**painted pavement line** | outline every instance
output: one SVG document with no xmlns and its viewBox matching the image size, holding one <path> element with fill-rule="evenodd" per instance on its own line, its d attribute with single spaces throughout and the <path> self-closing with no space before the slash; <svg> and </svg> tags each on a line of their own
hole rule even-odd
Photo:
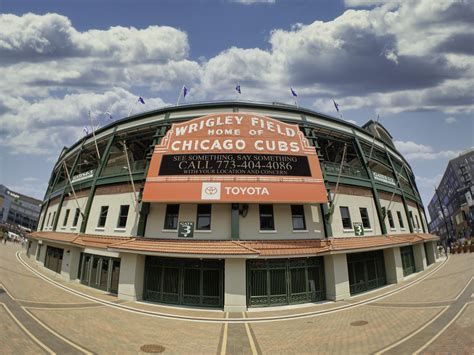
<svg viewBox="0 0 474 355">
<path fill-rule="evenodd" d="M 418 334 L 435 321 L 445 312 L 449 309 L 449 306 L 445 306 L 443 310 L 436 315 L 429 321 L 416 331 L 407 336 L 402 338 L 396 342 L 390 345 L 375 353 L 376 355 L 383 354 L 383 353 L 388 351 L 404 342 Z"/>
<path fill-rule="evenodd" d="M 464 292 L 469 286 L 470 284 L 474 279 L 474 277 L 471 277 L 471 278 L 467 283 L 466 285 L 462 290 L 456 297 L 454 300 L 458 300 Z"/>
<path fill-rule="evenodd" d="M 395 309 L 405 308 L 412 309 L 438 309 L 450 306 L 450 304 L 442 305 L 437 305 L 417 306 L 412 306 L 408 304 L 394 305 L 390 305 L 380 304 L 372 303 L 374 304 L 370 304 L 367 306 L 374 307 L 382 308 Z"/>
<path fill-rule="evenodd" d="M 424 345 L 413 353 L 413 355 L 417 355 L 418 354 L 426 348 L 439 337 L 442 333 L 446 331 L 447 328 L 455 322 L 470 303 L 466 303 L 451 320 L 432 338 Z"/>
<path fill-rule="evenodd" d="M 441 269 L 447 265 L 448 258 L 445 258 L 442 263 L 425 275 L 414 281 L 405 285 L 400 288 L 378 296 L 351 304 L 333 308 L 332 309 L 282 316 L 251 318 L 244 321 L 239 318 L 230 318 L 226 320 L 219 318 L 192 317 L 166 314 L 138 309 L 133 307 L 129 307 L 100 299 L 62 285 L 58 282 L 51 279 L 35 270 L 20 257 L 21 251 L 17 251 L 16 256 L 17 260 L 26 268 L 31 272 L 35 274 L 40 278 L 65 291 L 80 297 L 100 303 L 115 308 L 133 313 L 159 318 L 206 323 L 231 323 L 235 324 L 248 323 L 258 323 L 278 321 L 283 321 L 315 317 L 338 312 L 354 308 L 371 303 L 377 300 L 385 298 L 402 291 L 417 284 Z"/>
<path fill-rule="evenodd" d="M 104 305 L 97 305 L 86 307 L 48 307 L 28 306 L 23 306 L 23 305 L 20 307 L 27 309 L 29 309 L 34 310 L 32 309 L 41 310 L 52 310 L 50 311 L 57 310 L 88 310 L 102 308 L 107 307 Z"/>
<path fill-rule="evenodd" d="M 223 332 L 221 349 L 220 353 L 221 355 L 225 355 L 226 354 L 227 342 L 228 328 L 228 324 L 226 321 L 223 325 Z M 228 312 L 225 312 L 225 319 L 227 319 L 229 314 Z"/>
<path fill-rule="evenodd" d="M 84 353 L 85 354 L 92 355 L 93 353 L 81 347 L 68 339 L 55 331 L 40 320 L 24 307 L 21 307 L 25 312 L 44 328 L 54 335 L 73 347 L 78 350 Z"/>
<path fill-rule="evenodd" d="M 47 352 L 50 354 L 57 354 L 54 352 L 37 338 L 18 320 L 8 308 L 5 304 L 1 303 L 0 303 L 12 319 L 32 340 Z"/>
<path fill-rule="evenodd" d="M 249 328 L 249 325 L 246 321 L 244 324 L 246 332 L 252 352 L 253 355 L 258 355 L 258 353 L 256 349 L 255 343 L 253 339 L 252 335 Z M 245 312 L 242 312 L 242 315 L 244 319 L 246 319 L 246 315 Z"/>
<path fill-rule="evenodd" d="M 87 350 L 82 348 L 68 339 L 62 336 L 61 335 L 50 328 L 42 322 L 35 316 L 29 311 L 28 312 L 27 308 L 36 308 L 34 307 L 26 307 L 19 304 L 18 304 L 21 309 L 26 313 L 35 321 L 41 326 L 48 331 L 54 335 L 70 345 L 80 351 L 85 353 L 86 354 L 93 354 L 93 353 Z M 2 288 L 12 300 L 18 303 L 18 301 L 12 298 L 10 293 L 6 287 L 2 284 Z M 38 307 L 38 309 L 41 309 L 52 310 L 52 308 L 42 308 Z M 67 308 L 65 309 L 69 310 L 72 308 Z M 56 309 L 61 309 L 59 308 L 53 308 Z M 5 304 L 4 306 L 6 308 L 7 308 Z M 7 311 L 11 314 L 9 310 Z"/>
</svg>

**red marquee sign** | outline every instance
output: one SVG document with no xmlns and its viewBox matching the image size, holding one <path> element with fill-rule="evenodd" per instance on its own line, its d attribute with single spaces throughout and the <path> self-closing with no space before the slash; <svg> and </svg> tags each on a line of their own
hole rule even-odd
<svg viewBox="0 0 474 355">
<path fill-rule="evenodd" d="M 208 203 L 226 203 L 235 202 L 258 203 L 327 203 L 327 197 L 319 162 L 315 149 L 309 143 L 296 124 L 288 124 L 261 115 L 250 113 L 220 113 L 194 119 L 186 122 L 173 124 L 160 144 L 155 146 L 145 185 L 143 199 L 147 202 Z"/>
</svg>

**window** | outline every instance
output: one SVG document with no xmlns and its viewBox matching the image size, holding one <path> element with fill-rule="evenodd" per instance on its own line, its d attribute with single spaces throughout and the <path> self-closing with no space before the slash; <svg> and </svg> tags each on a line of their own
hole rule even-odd
<svg viewBox="0 0 474 355">
<path fill-rule="evenodd" d="M 352 229 L 352 224 L 348 207 L 341 206 L 340 208 L 340 212 L 343 226 L 344 229 Z"/>
<path fill-rule="evenodd" d="M 72 226 L 75 227 L 77 226 L 78 221 L 80 213 L 80 209 L 78 208 L 76 208 Z"/>
<path fill-rule="evenodd" d="M 411 225 L 414 229 L 415 227 L 414 222 L 413 215 L 412 211 L 409 211 L 409 214 Z"/>
<path fill-rule="evenodd" d="M 53 214 L 52 221 L 51 222 L 51 226 L 53 226 L 55 220 L 56 212 L 56 210 Z"/>
<path fill-rule="evenodd" d="M 67 209 L 65 212 L 65 214 L 63 222 L 63 226 L 64 228 L 67 224 L 68 219 L 69 217 L 70 209 Z"/>
<path fill-rule="evenodd" d="M 128 215 L 129 209 L 129 205 L 121 205 L 120 207 L 120 211 L 118 221 L 117 228 L 125 228 L 126 226 Z"/>
<path fill-rule="evenodd" d="M 197 207 L 197 214 L 196 229 L 199 230 L 210 230 L 211 228 L 211 204 L 199 204 Z"/>
<path fill-rule="evenodd" d="M 401 213 L 400 211 L 397 211 L 398 220 L 400 225 L 400 228 L 403 229 L 404 227 L 404 225 Z"/>
<path fill-rule="evenodd" d="M 420 225 L 418 217 L 418 215 L 415 215 L 416 223 L 416 228 L 419 229 L 420 229 Z"/>
<path fill-rule="evenodd" d="M 265 204 L 261 204 L 260 206 L 259 204 L 260 224 L 260 230 L 273 230 L 275 229 L 274 222 L 273 205 Z"/>
<path fill-rule="evenodd" d="M 387 214 L 388 218 L 390 227 L 392 229 L 396 228 L 395 227 L 392 214 L 390 209 L 389 211 L 388 209 Z"/>
<path fill-rule="evenodd" d="M 362 222 L 364 228 L 369 229 L 371 228 L 367 208 L 359 208 Z"/>
<path fill-rule="evenodd" d="M 99 218 L 98 224 L 97 228 L 98 227 L 102 228 L 106 226 L 105 225 L 107 217 L 109 206 L 102 206 Z"/>
<path fill-rule="evenodd" d="M 51 213 L 51 211 L 48 215 L 46 226 L 48 226 L 50 222 Z"/>
<path fill-rule="evenodd" d="M 306 230 L 304 207 L 303 205 L 291 205 L 292 220 L 293 230 Z"/>
<path fill-rule="evenodd" d="M 164 224 L 164 229 L 168 229 L 173 230 L 177 229 L 178 223 L 179 205 L 177 204 L 168 204 L 166 208 L 166 212 Z"/>
</svg>

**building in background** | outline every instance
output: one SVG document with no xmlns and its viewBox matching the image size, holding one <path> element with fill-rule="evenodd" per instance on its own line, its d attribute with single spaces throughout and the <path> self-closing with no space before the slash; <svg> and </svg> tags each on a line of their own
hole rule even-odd
<svg viewBox="0 0 474 355">
<path fill-rule="evenodd" d="M 462 153 L 456 158 L 450 160 L 443 176 L 428 206 L 431 221 L 429 225 L 430 232 L 438 235 L 442 240 L 453 241 L 473 235 L 474 231 L 474 157 L 474 148 Z"/>
<path fill-rule="evenodd" d="M 429 234 L 424 210 L 411 167 L 393 145 L 392 138 L 385 128 L 373 121 L 361 127 L 345 121 L 296 106 L 232 101 L 181 105 L 143 113 L 114 122 L 81 139 L 62 151 L 52 171 L 42 208 L 38 230 L 29 235 L 28 255 L 68 280 L 77 280 L 90 287 L 117 294 L 119 298 L 191 306 L 222 308 L 227 311 L 242 311 L 248 308 L 312 302 L 328 299 L 338 301 L 387 284 L 400 282 L 411 273 L 424 270 L 436 260 L 436 237 Z"/>
<path fill-rule="evenodd" d="M 41 209 L 42 201 L 36 199 L 13 191 L 2 185 L 0 185 L 0 224 L 6 224 L 15 225 L 28 231 L 35 230 L 37 227 L 39 217 Z"/>
</svg>

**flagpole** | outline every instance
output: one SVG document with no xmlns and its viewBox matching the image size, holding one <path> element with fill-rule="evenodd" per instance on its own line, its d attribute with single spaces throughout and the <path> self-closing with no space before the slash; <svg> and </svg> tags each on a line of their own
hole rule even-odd
<svg viewBox="0 0 474 355">
<path fill-rule="evenodd" d="M 179 104 L 179 103 L 182 93 L 184 89 L 184 85 L 183 85 L 179 92 L 179 94 L 176 105 L 177 107 Z"/>
<path fill-rule="evenodd" d="M 101 157 L 99 152 L 94 129 L 92 118 L 90 110 L 88 112 L 90 120 L 92 132 L 93 137 L 97 154 L 99 160 L 100 162 Z"/>
<path fill-rule="evenodd" d="M 138 102 L 138 100 L 136 101 L 132 104 L 127 116 L 127 117 L 131 117 L 130 116 L 135 106 Z"/>
<path fill-rule="evenodd" d="M 136 191 L 131 170 L 131 168 L 128 155 L 127 148 L 125 141 L 122 142 L 122 143 L 126 159 L 127 163 L 127 167 L 129 172 L 130 181 L 131 183 L 134 196 L 135 208 L 136 211 L 137 209 L 138 203 Z"/>
<path fill-rule="evenodd" d="M 82 216 L 84 216 L 84 215 L 80 206 L 78 202 L 76 194 L 73 186 L 72 183 L 69 172 L 67 168 L 67 166 L 64 160 L 63 161 L 63 166 L 65 170 L 70 187 L 73 193 L 74 198 L 78 208 Z"/>
<path fill-rule="evenodd" d="M 373 150 L 375 141 L 375 137 L 376 137 L 374 133 L 373 138 L 372 144 L 369 156 L 369 161 L 371 158 L 371 157 Z M 377 119 L 375 123 L 375 133 L 380 137 L 378 133 L 377 127 L 378 125 L 379 117 L 379 113 L 377 116 Z"/>
<path fill-rule="evenodd" d="M 336 198 L 338 191 L 340 180 L 345 159 L 347 149 L 347 145 L 345 142 L 344 146 L 343 153 L 340 166 L 339 169 L 338 178 L 337 176 L 336 186 L 333 194 L 331 207 L 330 212 L 330 220 L 332 223 L 332 217 L 334 210 L 336 202 Z"/>
</svg>

